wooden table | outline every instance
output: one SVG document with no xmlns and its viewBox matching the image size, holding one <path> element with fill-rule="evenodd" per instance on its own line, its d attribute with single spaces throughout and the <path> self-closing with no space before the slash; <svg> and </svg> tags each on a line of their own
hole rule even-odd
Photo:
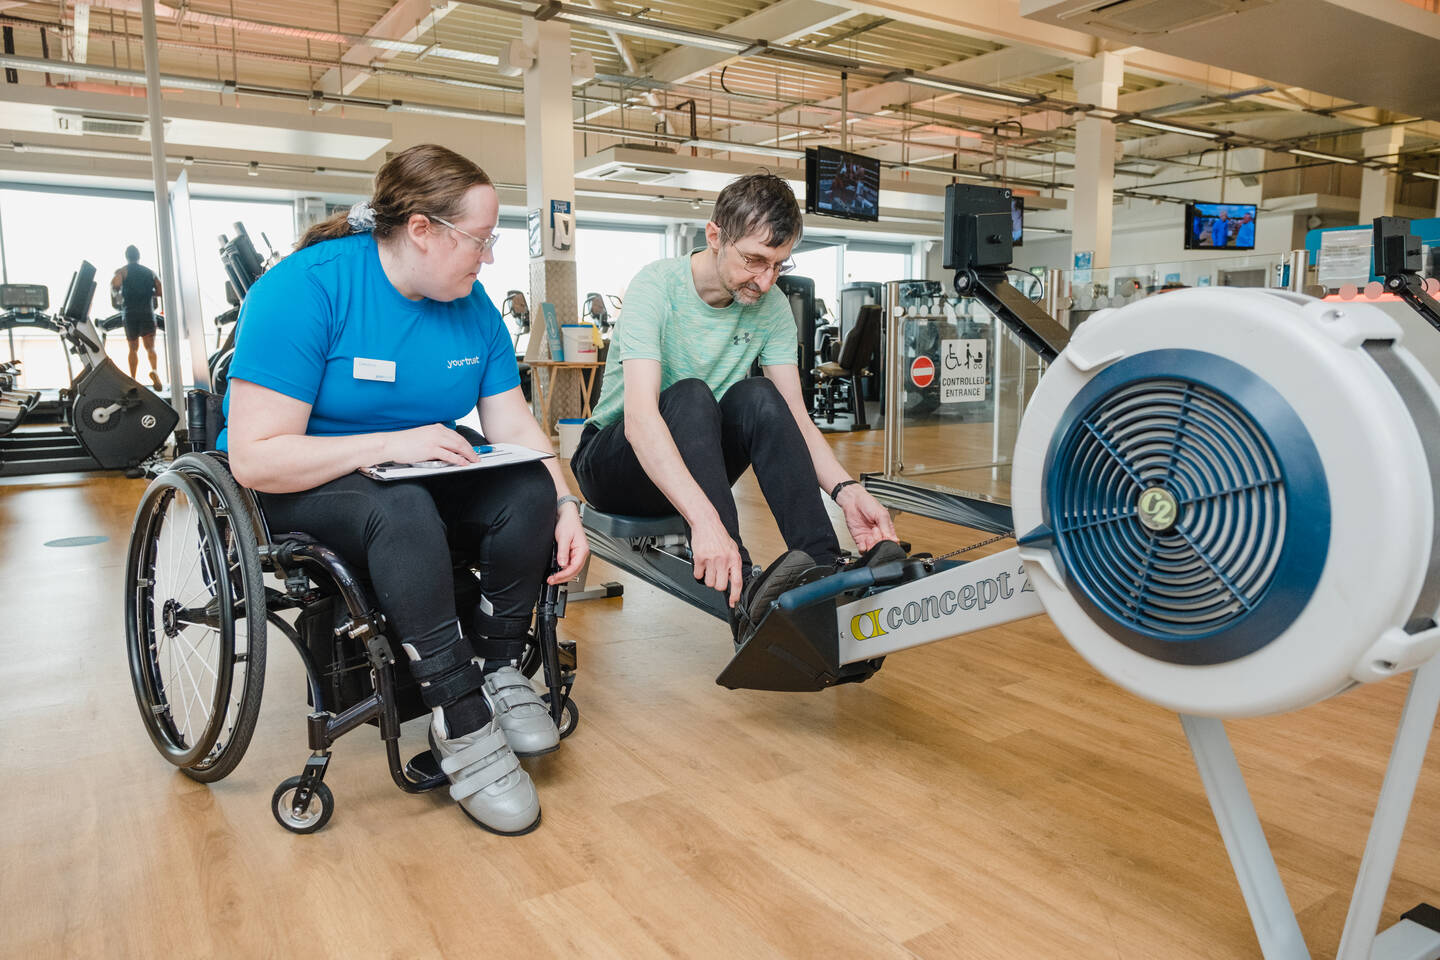
<svg viewBox="0 0 1440 960">
<path fill-rule="evenodd" d="M 576 362 L 545 360 L 528 361 L 532 371 L 549 370 L 549 377 L 556 378 L 566 370 L 576 371 L 580 378 L 582 405 L 581 416 L 588 418 L 591 413 L 591 395 L 596 374 L 604 365 L 604 361 L 586 361 Z M 540 423 L 548 435 L 551 431 L 552 425 L 550 414 L 555 390 L 546 388 L 541 377 L 532 375 L 532 390 L 540 410 Z M 552 379 L 551 387 L 555 386 Z"/>
</svg>

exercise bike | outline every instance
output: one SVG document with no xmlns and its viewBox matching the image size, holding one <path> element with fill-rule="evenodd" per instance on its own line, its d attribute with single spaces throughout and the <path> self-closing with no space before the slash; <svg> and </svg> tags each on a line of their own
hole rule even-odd
<svg viewBox="0 0 1440 960">
<path fill-rule="evenodd" d="M 44 314 L 49 302 L 36 301 L 33 285 L 4 285 L 0 301 L 7 310 L 29 310 L 33 326 L 54 330 L 68 350 L 78 357 L 83 368 L 68 390 L 60 391 L 59 401 L 60 425 L 33 429 L 21 424 L 0 439 L 0 477 L 98 470 L 125 470 L 127 475 L 141 476 L 140 465 L 164 445 L 179 421 L 178 413 L 163 399 L 122 372 L 104 353 L 101 337 L 88 313 L 96 287 L 94 266 L 86 260 L 74 274 L 60 313 Z M 15 307 L 17 298 L 25 303 Z"/>
<path fill-rule="evenodd" d="M 1009 190 L 952 184 L 947 190 L 944 266 L 955 271 L 956 294 L 975 298 L 1048 363 L 1019 427 L 1013 463 L 1012 503 L 1017 545 L 974 562 L 914 558 L 843 570 L 782 592 L 744 636 L 717 682 L 727 687 L 816 692 L 865 672 L 894 652 L 1043 614 L 1094 668 L 1121 687 L 1178 713 L 1266 960 L 1297 960 L 1310 956 L 1222 723 L 1224 719 L 1297 710 L 1363 684 L 1413 672 L 1341 940 L 1340 960 L 1440 960 L 1440 909 L 1423 903 L 1379 933 L 1382 909 L 1440 699 L 1440 385 L 1402 344 L 1402 328 L 1376 306 L 1334 304 L 1283 291 L 1210 288 L 1182 291 L 1095 313 L 1073 336 L 1007 281 L 1011 253 Z M 1376 242 L 1399 285 L 1407 285 L 1410 240 Z M 585 517 L 593 551 L 631 571 L 638 561 L 601 544 L 604 514 Z M 632 536 L 632 553 L 647 558 L 655 547 Z"/>
<path fill-rule="evenodd" d="M 217 329 L 217 349 L 208 357 L 207 366 L 210 377 L 211 402 L 218 405 L 226 390 L 229 367 L 233 357 L 239 317 L 247 291 L 279 257 L 262 232 L 262 238 L 270 252 L 267 258 L 261 259 L 242 222 L 233 222 L 234 238 L 219 235 L 219 255 L 227 275 L 226 296 L 231 308 L 215 318 Z"/>
</svg>

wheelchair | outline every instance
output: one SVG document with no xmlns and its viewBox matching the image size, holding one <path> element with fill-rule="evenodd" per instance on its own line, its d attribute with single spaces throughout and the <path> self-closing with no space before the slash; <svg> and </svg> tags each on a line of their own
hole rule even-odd
<svg viewBox="0 0 1440 960">
<path fill-rule="evenodd" d="M 135 696 L 147 733 L 163 757 L 202 784 L 221 780 L 237 768 L 252 738 L 261 702 L 270 626 L 288 638 L 304 665 L 311 711 L 305 721 L 310 754 L 300 775 L 282 780 L 272 796 L 272 814 L 285 829 L 305 835 L 323 828 L 334 812 L 334 797 L 323 781 L 336 739 L 368 722 L 378 727 L 393 780 L 404 792 L 423 793 L 449 784 L 428 748 L 402 766 L 399 743 L 401 722 L 428 714 L 404 656 L 397 658 L 383 617 L 355 572 L 335 552 L 302 533 L 271 534 L 256 496 L 233 480 L 226 455 L 197 437 L 215 437 L 215 404 L 203 390 L 190 394 L 190 448 L 152 480 L 135 511 L 126 564 L 126 644 Z M 532 680 L 543 667 L 546 700 L 562 739 L 578 725 L 579 711 L 571 695 L 577 666 L 575 645 L 559 641 L 555 623 L 564 613 L 566 593 L 562 585 L 543 585 L 519 669 Z M 461 562 L 455 568 L 458 607 L 478 598 L 479 581 Z M 279 614 L 296 611 L 293 625 Z"/>
</svg>

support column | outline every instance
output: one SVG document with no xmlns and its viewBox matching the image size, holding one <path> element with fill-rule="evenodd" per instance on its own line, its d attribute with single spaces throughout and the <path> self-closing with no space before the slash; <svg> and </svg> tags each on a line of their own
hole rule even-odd
<svg viewBox="0 0 1440 960">
<path fill-rule="evenodd" d="M 1114 184 L 1115 126 L 1113 121 L 1087 117 L 1076 124 L 1075 171 L 1075 187 L 1072 205 L 1073 215 L 1072 253 L 1093 252 L 1092 267 L 1099 270 L 1110 266 Z M 1123 57 L 1113 53 L 1102 53 L 1089 60 L 1075 65 L 1074 76 L 1078 99 L 1097 107 L 1112 110 L 1116 109 L 1119 88 L 1123 79 Z"/>
<path fill-rule="evenodd" d="M 1376 217 L 1393 215 L 1398 177 L 1393 171 L 1365 168 L 1362 172 L 1359 225 L 1369 225 Z M 1389 127 L 1362 132 L 1361 140 L 1364 157 L 1384 157 L 1393 160 L 1403 144 L 1404 127 Z"/>
<path fill-rule="evenodd" d="M 539 21 L 529 18 L 523 21 L 522 40 L 534 58 L 522 74 L 524 87 L 527 211 L 531 219 L 538 214 L 540 222 L 540 253 L 530 247 L 530 303 L 538 336 L 532 336 L 526 359 L 547 357 L 544 317 L 541 304 L 552 304 L 559 323 L 574 323 L 579 315 L 576 267 L 573 235 L 569 247 L 558 246 L 553 213 L 557 205 L 574 218 L 574 145 L 570 50 L 570 27 L 560 20 Z M 572 384 L 573 374 L 558 377 L 536 371 L 536 375 L 550 378 L 545 389 L 555 390 L 550 412 L 554 417 L 579 416 L 581 403 L 578 381 Z M 553 424 L 541 424 L 548 434 Z"/>
<path fill-rule="evenodd" d="M 167 359 L 172 404 L 184 421 L 185 414 L 183 369 L 180 354 L 187 319 L 199 322 L 200 318 L 185 318 L 176 274 L 164 146 L 164 126 L 162 116 L 155 6 L 155 0 L 142 0 L 142 21 L 148 114 L 150 132 L 154 204 L 163 290 L 163 310 L 166 320 L 163 340 Z"/>
</svg>

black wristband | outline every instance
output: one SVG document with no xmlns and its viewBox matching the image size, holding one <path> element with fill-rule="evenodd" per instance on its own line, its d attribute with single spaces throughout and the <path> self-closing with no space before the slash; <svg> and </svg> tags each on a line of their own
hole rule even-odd
<svg viewBox="0 0 1440 960">
<path fill-rule="evenodd" d="M 847 486 L 860 483 L 852 478 L 839 482 L 830 492 L 831 500 L 838 502 L 838 496 L 841 490 Z"/>
</svg>

